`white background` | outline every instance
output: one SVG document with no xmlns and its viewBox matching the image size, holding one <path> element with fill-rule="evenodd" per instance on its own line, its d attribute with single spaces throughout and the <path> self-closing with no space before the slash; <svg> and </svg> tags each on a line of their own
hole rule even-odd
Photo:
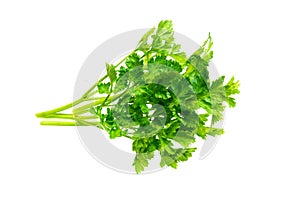
<svg viewBox="0 0 300 200">
<path fill-rule="evenodd" d="M 300 34 L 299 25 L 300 13 L 297 1 L 231 1 L 155 1 L 61 1 L 12 1 L 0 1 L 0 81 L 1 109 L 0 120 L 1 124 L 0 147 L 0 199 L 114 199 L 219 199 L 300 199 L 300 169 L 299 92 L 299 58 Z M 152 27 L 163 19 L 172 19 L 176 31 L 181 33 L 200 43 L 211 32 L 214 42 L 214 61 L 220 73 L 229 76 L 234 75 L 241 80 L 241 93 L 237 99 L 238 103 L 236 109 L 228 110 L 225 127 L 226 132 L 211 155 L 201 162 L 196 158 L 181 164 L 177 170 L 169 169 L 153 174 L 142 176 L 122 174 L 109 169 L 96 162 L 85 150 L 81 144 L 74 127 L 41 127 L 34 113 L 72 101 L 74 84 L 82 63 L 85 59 L 99 44 L 117 34 L 134 29 Z"/>
</svg>

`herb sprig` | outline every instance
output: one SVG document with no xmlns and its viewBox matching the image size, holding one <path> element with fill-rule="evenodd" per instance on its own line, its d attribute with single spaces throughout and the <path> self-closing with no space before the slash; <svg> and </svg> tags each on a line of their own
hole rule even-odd
<svg viewBox="0 0 300 200">
<path fill-rule="evenodd" d="M 125 137 L 132 140 L 132 149 L 136 154 L 133 164 L 137 173 L 141 173 L 149 164 L 149 160 L 153 158 L 155 152 L 159 152 L 161 158 L 160 167 L 169 166 L 177 168 L 179 162 L 187 161 L 196 149 L 192 145 L 198 137 L 206 139 L 207 135 L 215 136 L 223 134 L 225 130 L 212 126 L 217 122 L 223 119 L 223 112 L 226 106 L 235 107 L 236 103 L 234 95 L 239 93 L 239 81 L 235 81 L 233 76 L 226 84 L 224 75 L 214 81 L 210 80 L 208 67 L 213 57 L 212 47 L 213 43 L 210 34 L 207 39 L 191 56 L 187 56 L 185 52 L 181 52 L 181 46 L 175 42 L 173 26 L 171 20 L 160 21 L 157 27 L 152 28 L 142 37 L 135 50 L 125 57 L 117 64 L 111 63 L 106 65 L 106 75 L 99 79 L 80 99 L 55 109 L 35 114 L 38 118 L 44 118 L 40 125 L 74 126 L 95 126 L 106 131 L 111 139 Z M 72 113 L 64 113 L 67 109 L 72 109 Z M 52 119 L 61 119 L 56 121 Z"/>
</svg>

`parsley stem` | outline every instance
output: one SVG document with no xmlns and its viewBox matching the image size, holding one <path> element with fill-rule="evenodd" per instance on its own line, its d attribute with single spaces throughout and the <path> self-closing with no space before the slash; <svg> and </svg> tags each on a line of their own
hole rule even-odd
<svg viewBox="0 0 300 200">
<path fill-rule="evenodd" d="M 76 122 L 72 122 L 56 121 L 41 121 L 40 124 L 42 125 L 57 126 L 76 126 Z"/>
<path fill-rule="evenodd" d="M 83 110 L 86 110 L 96 105 L 102 104 L 103 102 L 106 98 L 104 97 L 98 100 L 87 104 L 80 107 L 76 108 L 73 109 L 73 114 L 79 114 L 77 113 Z"/>
<path fill-rule="evenodd" d="M 41 121 L 40 123 L 41 125 L 56 126 L 97 126 L 100 124 L 97 122 L 90 122 L 82 120 L 78 120 L 77 122 L 75 121 L 71 122 L 67 121 Z"/>
<path fill-rule="evenodd" d="M 57 113 L 59 114 L 54 114 L 48 115 L 42 118 L 50 119 L 50 118 L 54 119 L 52 118 L 61 119 L 74 119 L 72 120 L 79 119 L 98 119 L 98 116 L 93 115 L 89 116 L 80 116 L 76 115 L 78 116 L 71 114 L 63 114 Z"/>
<path fill-rule="evenodd" d="M 36 117 L 43 118 L 51 114 L 54 114 L 58 112 L 66 110 L 83 102 L 85 100 L 82 98 L 79 99 L 73 102 L 57 108 L 47 111 L 38 113 L 36 113 Z"/>
<path fill-rule="evenodd" d="M 94 95 L 100 93 L 98 92 L 100 91 L 96 90 L 91 92 L 85 97 L 90 99 L 90 97 L 92 97 Z"/>
<path fill-rule="evenodd" d="M 50 114 L 52 115 L 48 115 L 42 118 L 50 118 L 65 119 L 74 119 L 74 115 L 70 114 Z"/>
<path fill-rule="evenodd" d="M 91 110 L 89 109 L 83 109 L 81 110 L 73 111 L 73 114 L 76 115 L 84 114 L 89 112 Z"/>
<path fill-rule="evenodd" d="M 93 122 L 82 120 L 78 120 L 77 123 L 77 125 L 82 126 L 82 125 L 89 126 L 98 126 L 99 124 L 99 122 Z"/>
</svg>

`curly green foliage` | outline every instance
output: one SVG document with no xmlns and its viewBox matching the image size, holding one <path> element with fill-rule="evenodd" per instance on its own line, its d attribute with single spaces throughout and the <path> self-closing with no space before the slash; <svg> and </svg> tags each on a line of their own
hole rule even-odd
<svg viewBox="0 0 300 200">
<path fill-rule="evenodd" d="M 121 77 L 132 69 L 138 67 L 150 68 L 152 64 L 163 65 L 181 74 L 190 84 L 198 100 L 197 105 L 197 109 L 202 109 L 206 113 L 197 114 L 195 107 L 189 108 L 182 110 L 180 103 L 171 88 L 166 87 L 158 84 L 147 84 L 137 87 L 134 93 L 130 95 L 130 100 L 128 104 L 130 116 L 136 128 L 129 128 L 123 127 L 121 132 L 118 136 L 120 137 L 125 135 L 133 140 L 132 148 L 137 154 L 133 163 L 137 173 L 141 172 L 149 165 L 148 161 L 153 158 L 155 150 L 159 152 L 161 157 L 161 167 L 166 166 L 170 166 L 176 168 L 178 163 L 188 160 L 192 155 L 196 148 L 189 147 L 196 141 L 197 136 L 205 139 L 207 135 L 215 136 L 223 134 L 225 130 L 212 127 L 213 124 L 223 119 L 223 113 L 226 101 L 230 107 L 235 107 L 235 101 L 233 95 L 239 93 L 239 81 L 235 82 L 233 78 L 225 85 L 223 76 L 213 81 L 210 80 L 208 67 L 213 55 L 211 48 L 213 43 L 210 35 L 200 48 L 195 51 L 191 56 L 187 58 L 185 53 L 180 51 L 180 45 L 175 43 L 174 34 L 171 21 L 161 21 L 157 28 L 153 28 L 143 36 L 136 49 L 126 59 L 124 63 L 118 70 L 118 80 L 122 81 Z M 147 126 L 153 122 L 155 118 L 162 114 L 160 109 L 152 109 L 151 105 L 157 104 L 163 106 L 166 115 L 164 121 L 165 122 L 163 127 L 150 126 L 154 133 L 149 136 L 141 133 L 140 128 Z M 124 82 L 124 87 L 129 87 L 131 82 Z M 113 134 L 108 130 L 109 133 L 113 139 L 117 134 Z M 181 147 L 174 147 L 176 142 Z M 161 72 L 158 72 L 157 76 L 162 76 Z M 143 74 L 136 75 L 134 76 L 142 76 Z M 183 93 L 186 88 L 182 88 Z M 191 126 L 195 123 L 196 127 Z"/>
<path fill-rule="evenodd" d="M 91 104 L 74 109 L 73 113 L 80 115 L 89 112 L 98 118 L 96 125 L 79 117 L 75 118 L 77 125 L 84 124 L 95 125 L 102 129 L 107 131 L 111 139 L 126 137 L 132 141 L 132 149 L 136 154 L 133 164 L 137 173 L 141 173 L 149 164 L 149 162 L 157 151 L 161 158 L 160 167 L 168 166 L 177 168 L 179 162 L 187 161 L 197 149 L 193 145 L 198 137 L 206 139 L 207 135 L 214 136 L 224 134 L 223 129 L 213 127 L 213 124 L 223 119 L 223 114 L 226 104 L 230 107 L 235 107 L 236 103 L 234 95 L 239 93 L 239 81 L 235 81 L 233 77 L 225 84 L 225 77 L 222 76 L 215 80 L 210 80 L 209 73 L 209 64 L 213 56 L 212 47 L 213 43 L 210 34 L 207 39 L 193 54 L 187 57 L 185 52 L 181 52 L 181 46 L 175 42 L 173 26 L 171 21 L 167 20 L 161 22 L 142 36 L 135 50 L 117 64 L 106 64 L 107 75 L 99 80 L 96 85 L 96 89 L 100 96 L 97 101 Z M 176 89 L 162 84 L 152 83 L 147 83 L 138 86 L 133 80 L 137 77 L 143 77 L 147 75 L 149 80 L 166 80 L 173 76 L 172 84 L 177 84 Z M 174 74 L 179 74 L 189 85 L 188 87 L 196 97 L 196 102 L 188 90 Z M 130 99 L 122 106 L 117 106 L 125 99 Z M 91 89 L 84 96 L 85 98 L 91 96 Z M 144 69 L 133 73 L 134 69 Z M 162 65 L 166 68 L 156 68 Z M 186 104 L 182 105 L 182 98 Z M 113 111 L 118 112 L 116 116 Z"/>
</svg>

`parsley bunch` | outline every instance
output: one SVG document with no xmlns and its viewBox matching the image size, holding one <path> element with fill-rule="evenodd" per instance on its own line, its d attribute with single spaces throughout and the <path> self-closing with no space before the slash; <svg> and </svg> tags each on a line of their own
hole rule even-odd
<svg viewBox="0 0 300 200">
<path fill-rule="evenodd" d="M 129 54 L 116 64 L 106 64 L 106 75 L 99 80 L 78 100 L 58 108 L 35 114 L 40 118 L 44 118 L 40 125 L 83 126 L 95 126 L 106 131 L 111 139 L 125 137 L 132 140 L 132 149 L 136 154 L 133 164 L 137 173 L 142 172 L 149 164 L 149 160 L 153 158 L 155 152 L 159 152 L 161 158 L 160 167 L 169 166 L 176 168 L 179 162 L 187 161 L 196 148 L 192 146 L 198 136 L 205 140 L 207 135 L 216 136 L 224 133 L 223 129 L 212 127 L 215 123 L 223 119 L 223 112 L 226 106 L 235 107 L 236 102 L 233 96 L 239 93 L 239 81 L 235 81 L 233 76 L 226 84 L 224 75 L 213 81 L 210 80 L 208 67 L 213 55 L 211 48 L 213 44 L 211 36 L 191 55 L 187 57 L 186 52 L 182 52 L 180 44 L 175 43 L 172 21 L 164 20 L 144 34 L 134 51 Z M 67 114 L 62 112 L 72 108 L 72 113 Z M 61 119 L 56 121 L 52 119 Z"/>
</svg>

